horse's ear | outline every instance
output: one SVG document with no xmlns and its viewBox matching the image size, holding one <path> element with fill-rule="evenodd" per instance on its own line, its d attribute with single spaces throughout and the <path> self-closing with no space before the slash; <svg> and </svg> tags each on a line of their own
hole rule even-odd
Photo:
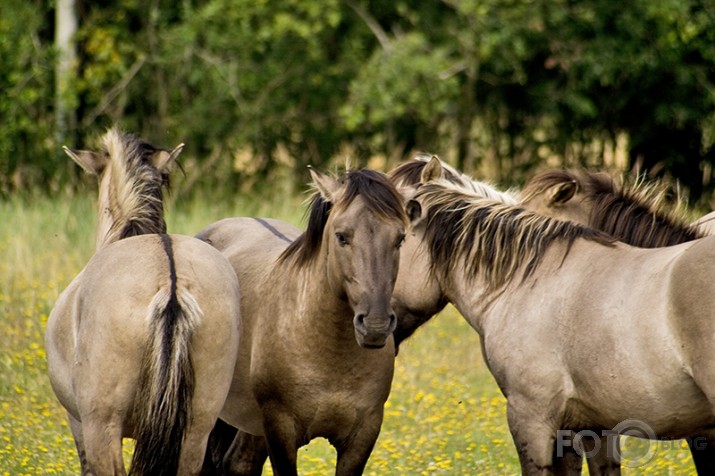
<svg viewBox="0 0 715 476">
<path fill-rule="evenodd" d="M 552 205 L 559 204 L 563 204 L 568 201 L 573 197 L 577 190 L 577 184 L 575 180 L 572 180 L 567 182 L 561 183 L 550 188 L 549 193 L 549 204 Z"/>
<path fill-rule="evenodd" d="M 108 157 L 101 153 L 84 150 L 74 150 L 64 146 L 63 147 L 64 152 L 71 158 L 87 173 L 98 176 L 102 173 L 108 163 Z"/>
<path fill-rule="evenodd" d="M 164 150 L 159 150 L 152 155 L 150 160 L 151 160 L 153 166 L 158 170 L 162 172 L 166 171 L 171 166 L 182 151 L 184 147 L 183 142 L 170 151 Z"/>
<path fill-rule="evenodd" d="M 309 170 L 313 182 L 323 199 L 333 203 L 335 203 L 341 185 L 337 180 L 330 176 L 317 171 L 311 167 Z"/>
<path fill-rule="evenodd" d="M 438 180 L 444 177 L 444 170 L 441 163 L 440 159 L 434 154 L 431 159 L 427 163 L 423 169 L 420 180 L 421 183 L 426 183 Z"/>
<path fill-rule="evenodd" d="M 407 215 L 412 227 L 413 227 L 421 221 L 422 215 L 422 208 L 419 202 L 411 198 L 407 203 L 405 207 Z"/>
</svg>

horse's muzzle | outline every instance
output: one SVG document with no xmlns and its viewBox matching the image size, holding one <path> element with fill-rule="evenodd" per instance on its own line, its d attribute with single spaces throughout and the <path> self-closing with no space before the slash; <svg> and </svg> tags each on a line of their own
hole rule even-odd
<svg viewBox="0 0 715 476">
<path fill-rule="evenodd" d="M 397 320 L 394 312 L 390 311 L 386 316 L 377 317 L 368 315 L 364 313 L 359 313 L 355 315 L 354 320 L 355 336 L 359 345 L 364 348 L 380 348 L 384 347 L 388 339 L 395 329 Z"/>
</svg>

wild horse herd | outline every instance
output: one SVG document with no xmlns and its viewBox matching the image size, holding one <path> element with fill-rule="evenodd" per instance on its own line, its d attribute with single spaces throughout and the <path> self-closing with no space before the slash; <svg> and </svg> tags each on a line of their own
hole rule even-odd
<svg viewBox="0 0 715 476">
<path fill-rule="evenodd" d="M 276 475 L 297 475 L 297 449 L 317 437 L 325 437 L 337 450 L 336 475 L 361 474 L 379 434 L 399 344 L 450 302 L 480 335 L 485 362 L 507 400 L 507 420 L 524 474 L 581 474 L 584 454 L 591 474 L 620 474 L 617 432 L 629 434 L 627 422 L 640 422 L 652 438 L 687 439 L 698 474 L 715 474 L 715 295 L 709 281 L 715 273 L 715 238 L 709 237 L 709 215 L 691 224 L 660 202 L 651 184 L 618 185 L 607 175 L 595 172 L 552 170 L 536 176 L 519 192 L 498 190 L 473 180 L 434 157 L 415 157 L 386 174 L 365 169 L 332 176 L 310 169 L 314 190 L 305 231 L 271 218 L 225 218 L 191 237 L 168 234 L 163 211 L 163 191 L 182 145 L 172 150 L 157 148 L 135 136 L 112 128 L 103 136 L 99 152 L 64 149 L 75 162 L 99 179 L 98 226 L 95 255 L 57 300 L 46 327 L 46 351 L 51 384 L 69 419 L 84 475 L 126 475 L 122 454 L 122 437 L 136 439 L 130 475 L 260 474 L 268 457 Z M 587 431 L 596 438 L 575 438 Z"/>
</svg>

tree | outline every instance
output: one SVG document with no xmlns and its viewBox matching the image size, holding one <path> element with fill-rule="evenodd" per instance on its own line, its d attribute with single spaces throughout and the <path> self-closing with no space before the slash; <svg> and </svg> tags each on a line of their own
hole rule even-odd
<svg viewBox="0 0 715 476">
<path fill-rule="evenodd" d="M 76 127 L 76 120 L 74 110 L 76 103 L 71 97 L 73 90 L 71 84 L 75 71 L 77 57 L 74 38 L 77 30 L 77 18 L 75 8 L 75 0 L 57 0 L 55 15 L 55 47 L 57 51 L 57 57 L 55 69 L 55 131 L 57 138 L 57 143 L 65 143 L 68 131 L 74 131 Z"/>
</svg>

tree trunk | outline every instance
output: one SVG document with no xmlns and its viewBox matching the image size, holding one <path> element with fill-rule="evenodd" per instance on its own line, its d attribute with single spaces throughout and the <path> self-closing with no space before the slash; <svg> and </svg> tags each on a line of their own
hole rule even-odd
<svg viewBox="0 0 715 476">
<path fill-rule="evenodd" d="M 76 0 L 57 0 L 55 16 L 55 44 L 58 54 L 55 71 L 55 132 L 58 145 L 62 144 L 69 139 L 68 134 L 76 129 L 76 118 L 74 110 L 74 103 L 71 98 L 73 93 L 72 80 L 76 66 L 77 57 L 74 37 L 78 24 L 75 4 Z"/>
</svg>

